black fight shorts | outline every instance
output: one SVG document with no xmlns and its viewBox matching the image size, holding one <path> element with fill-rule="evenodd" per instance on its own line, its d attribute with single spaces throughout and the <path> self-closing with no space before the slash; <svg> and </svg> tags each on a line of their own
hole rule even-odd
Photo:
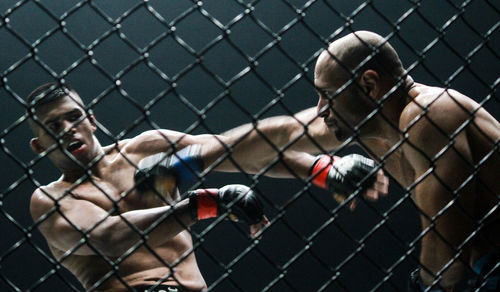
<svg viewBox="0 0 500 292">
<path fill-rule="evenodd" d="M 153 286 L 149 286 L 146 285 L 142 286 L 136 286 L 132 288 L 135 289 L 130 291 L 143 292 L 200 292 L 198 291 L 190 290 L 184 287 L 180 286 L 163 285 Z"/>
</svg>

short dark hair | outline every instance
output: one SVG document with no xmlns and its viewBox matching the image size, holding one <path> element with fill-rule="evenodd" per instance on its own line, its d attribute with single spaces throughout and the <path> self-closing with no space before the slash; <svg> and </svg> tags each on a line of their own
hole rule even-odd
<svg viewBox="0 0 500 292">
<path fill-rule="evenodd" d="M 27 109 L 32 108 L 36 108 L 40 106 L 51 102 L 67 96 L 70 92 L 75 90 L 69 85 L 56 82 L 50 82 L 42 85 L 38 87 L 31 92 L 26 99 Z"/>
<path fill-rule="evenodd" d="M 33 90 L 27 97 L 25 100 L 26 104 L 26 111 L 29 117 L 28 121 L 32 130 L 36 135 L 36 127 L 37 123 L 34 118 L 37 109 L 42 106 L 63 98 L 69 95 L 70 92 L 75 92 L 75 90 L 68 84 L 57 82 L 50 82 L 42 85 Z"/>
</svg>

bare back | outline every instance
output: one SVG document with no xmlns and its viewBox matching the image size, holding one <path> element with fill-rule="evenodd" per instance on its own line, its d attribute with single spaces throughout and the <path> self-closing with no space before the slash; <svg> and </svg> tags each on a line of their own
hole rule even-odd
<svg viewBox="0 0 500 292">
<path fill-rule="evenodd" d="M 415 101 L 407 106 L 402 114 L 400 126 L 401 130 L 411 133 L 411 127 L 415 128 L 426 120 L 433 124 L 435 133 L 428 133 L 428 141 L 430 145 L 435 137 L 431 134 L 439 136 L 447 135 L 448 140 L 447 145 L 452 145 L 451 141 L 461 135 L 465 136 L 464 142 L 466 143 L 471 155 L 469 163 L 477 168 L 478 172 L 477 192 L 482 193 L 500 194 L 500 182 L 498 178 L 498 165 L 500 165 L 500 150 L 498 146 L 500 139 L 500 123 L 480 105 L 468 97 L 454 90 L 445 91 L 441 88 L 418 85 L 409 93 Z M 425 108 L 429 109 L 429 113 L 423 113 Z M 410 122 L 409 117 L 414 117 Z"/>
<path fill-rule="evenodd" d="M 400 178 L 402 185 L 408 187 L 410 183 L 419 182 L 414 189 L 418 193 L 414 197 L 416 203 L 426 211 L 436 207 L 436 211 L 431 211 L 426 215 L 434 216 L 443 208 L 431 206 L 443 206 L 451 199 L 456 200 L 466 215 L 462 227 L 459 226 L 461 221 L 455 218 L 455 225 L 464 230 L 476 230 L 476 223 L 483 223 L 482 228 L 470 244 L 471 248 L 470 261 L 474 262 L 476 258 L 493 248 L 500 246 L 500 237 L 497 231 L 500 226 L 500 215 L 495 206 L 499 203 L 500 185 L 498 174 L 498 165 L 500 165 L 500 151 L 497 146 L 500 139 L 500 123 L 477 103 L 459 92 L 417 84 L 409 93 L 412 100 L 402 112 L 399 129 L 407 134 L 408 142 L 403 145 Z M 424 227 L 429 222 L 423 219 Z M 459 246 L 462 239 L 458 239 L 457 246 Z"/>
</svg>

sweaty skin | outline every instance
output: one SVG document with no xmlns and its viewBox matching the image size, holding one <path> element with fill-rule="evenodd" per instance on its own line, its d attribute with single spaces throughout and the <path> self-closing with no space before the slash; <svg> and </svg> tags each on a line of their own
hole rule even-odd
<svg viewBox="0 0 500 292">
<path fill-rule="evenodd" d="M 37 189 L 32 196 L 30 207 L 33 218 L 46 239 L 54 257 L 73 273 L 87 290 L 102 291 L 125 291 L 127 286 L 149 285 L 159 283 L 184 286 L 195 291 L 206 290 L 206 284 L 197 266 L 189 226 L 193 224 L 187 205 L 187 200 L 180 201 L 178 189 L 163 193 L 163 201 L 155 193 L 138 194 L 134 187 L 134 173 L 138 162 L 146 156 L 170 150 L 173 142 L 179 149 L 192 144 L 210 145 L 215 139 L 213 135 L 192 136 L 173 131 L 163 130 L 145 132 L 134 138 L 121 141 L 114 145 L 102 147 L 94 135 L 96 124 L 94 117 L 85 113 L 80 97 L 74 92 L 37 109 L 36 117 L 45 127 L 35 126 L 37 135 L 30 143 L 36 153 L 47 153 L 52 162 L 61 170 L 62 176 L 56 181 Z M 216 157 L 225 150 L 211 147 L 205 156 L 207 164 L 211 162 L 209 154 Z M 250 227 L 252 237 L 256 235 L 267 222 L 266 220 Z M 80 165 L 93 165 L 87 173 Z M 54 137 L 60 140 L 60 148 L 56 145 Z M 140 232 L 146 232 L 147 238 L 141 236 Z M 118 273 L 109 273 L 116 268 Z M 83 233 L 88 235 L 84 241 Z"/>
<path fill-rule="evenodd" d="M 130 286 L 156 283 L 159 279 L 164 279 L 163 283 L 172 284 L 180 283 L 194 290 L 204 289 L 206 285 L 197 266 L 192 249 L 192 243 L 190 235 L 186 228 L 193 223 L 182 204 L 175 205 L 179 212 L 175 212 L 171 219 L 162 221 L 154 231 L 149 234 L 148 245 L 159 257 L 154 256 L 150 250 L 142 247 L 129 255 L 123 256 L 129 248 L 140 242 L 141 238 L 133 229 L 126 224 L 125 220 L 134 225 L 140 230 L 145 230 L 171 208 L 162 201 L 153 199 L 156 194 L 145 194 L 141 196 L 135 191 L 133 177 L 135 170 L 134 164 L 151 153 L 169 149 L 164 138 L 153 132 L 143 134 L 133 139 L 122 141 L 115 145 L 102 148 L 94 134 L 96 127 L 92 116 L 86 117 L 77 96 L 62 99 L 41 107 L 37 114 L 46 127 L 56 133 L 63 131 L 67 132 L 63 137 L 62 147 L 68 147 L 71 142 L 77 141 L 82 145 L 68 156 L 57 148 L 48 155 L 63 174 L 60 179 L 35 191 L 31 200 L 31 212 L 35 221 L 40 219 L 41 223 L 39 227 L 45 237 L 54 256 L 58 260 L 75 275 L 86 289 L 93 287 L 97 281 L 103 281 L 98 287 L 97 291 L 110 291 L 125 290 L 124 281 Z M 54 146 L 54 140 L 48 132 L 39 127 L 39 135 L 31 143 L 34 150 L 40 153 Z M 90 176 L 85 177 L 82 170 L 69 156 L 84 164 L 94 161 Z M 110 263 L 117 265 L 121 279 L 114 274 L 107 279 L 105 275 L 112 269 Z M 166 196 L 168 202 L 178 201 L 178 191 Z M 87 242 L 82 244 L 82 232 L 87 232 L 90 236 Z M 168 265 L 175 265 L 175 271 L 169 270 Z M 181 137 L 175 133 L 166 133 L 173 136 Z M 104 262 L 103 256 L 109 260 Z"/>
<path fill-rule="evenodd" d="M 498 148 L 500 137 L 500 125 L 496 119 L 470 98 L 456 91 L 422 85 L 414 84 L 408 95 L 414 100 L 402 110 L 399 127 L 408 134 L 408 142 L 402 146 L 402 170 L 398 180 L 421 180 L 416 186 L 412 197 L 423 212 L 421 217 L 423 230 L 426 231 L 430 224 L 429 219 L 441 212 L 436 222 L 436 227 L 422 239 L 421 263 L 434 272 L 439 271 L 446 262 L 457 253 L 457 248 L 463 245 L 462 261 L 451 265 L 444 274 L 443 286 L 448 286 L 459 281 L 467 263 L 472 266 L 479 257 L 500 246 L 500 237 L 497 232 L 500 227 L 500 214 L 495 208 L 499 204 L 500 184 L 498 177 L 498 165 L 500 165 L 500 152 Z M 477 229 L 479 221 L 484 224 L 475 237 L 467 238 Z M 433 277 L 424 272 L 422 278 L 430 283 Z M 445 208 L 452 198 L 457 202 L 451 207 Z M 423 108 L 428 108 L 428 112 L 424 114 Z M 453 145 L 449 140 L 454 135 Z M 427 175 L 428 171 L 432 171 L 432 175 Z M 404 187 L 410 187 L 407 182 Z"/>
<path fill-rule="evenodd" d="M 149 155 L 172 150 L 172 144 L 179 150 L 189 145 L 197 144 L 201 146 L 201 156 L 208 171 L 244 171 L 250 173 L 262 173 L 269 176 L 288 178 L 307 178 L 315 157 L 305 152 L 298 152 L 296 147 L 282 147 L 281 158 L 272 144 L 284 143 L 284 135 L 297 133 L 275 132 L 273 128 L 276 123 L 268 124 L 264 121 L 257 127 L 268 133 L 267 137 L 261 135 L 252 127 L 242 126 L 221 135 L 191 135 L 168 130 L 154 130 L 145 132 L 131 139 L 120 141 L 113 145 L 102 147 L 94 134 L 97 128 L 94 116 L 85 112 L 81 98 L 72 90 L 68 95 L 39 107 L 36 111 L 37 123 L 31 122 L 36 135 L 29 143 L 36 153 L 46 155 L 63 174 L 58 180 L 47 185 L 39 187 L 32 195 L 30 207 L 32 216 L 46 240 L 55 258 L 78 278 L 86 290 L 103 291 L 125 291 L 127 287 L 153 284 L 182 285 L 192 290 L 201 291 L 206 290 L 206 284 L 199 270 L 195 257 L 189 228 L 193 223 L 189 213 L 187 200 L 180 201 L 178 189 L 162 193 L 164 199 L 160 199 L 153 193 L 139 194 L 134 187 L 134 175 L 138 162 Z M 387 177 L 380 171 L 375 184 L 364 193 L 369 199 L 387 194 Z M 251 237 L 259 237 L 262 228 L 269 223 L 265 217 L 260 223 L 250 226 Z M 309 119 L 309 113 L 300 119 Z M 275 117 L 286 122 L 288 118 Z M 231 153 L 226 151 L 228 147 L 232 148 Z"/>
<path fill-rule="evenodd" d="M 38 154 L 47 151 L 50 158 L 63 174 L 59 180 L 36 190 L 32 198 L 31 211 L 55 256 L 88 288 L 102 280 L 111 269 L 109 261 L 118 264 L 121 278 L 113 274 L 98 286 L 100 291 L 124 290 L 125 285 L 151 284 L 162 278 L 168 284 L 180 283 L 191 289 L 199 290 L 206 287 L 192 252 L 192 241 L 186 228 L 193 223 L 187 214 L 185 202 L 176 203 L 174 207 L 136 195 L 133 186 L 134 164 L 146 156 L 171 149 L 172 141 L 180 148 L 193 144 L 201 144 L 204 161 L 211 169 L 226 171 L 244 171 L 278 177 L 307 177 L 314 157 L 310 155 L 336 149 L 344 143 L 359 143 L 375 160 L 384 160 L 384 170 L 410 192 L 421 212 L 422 228 L 421 277 L 425 285 L 431 285 L 436 279 L 429 273 L 442 275 L 439 285 L 450 289 L 460 280 L 466 267 L 488 252 L 499 247 L 500 214 L 496 209 L 500 187 L 498 178 L 500 127 L 498 121 L 471 99 L 453 90 L 432 87 L 416 83 L 407 75 L 399 85 L 391 76 L 404 74 L 397 55 L 392 48 L 385 45 L 379 48 L 383 56 L 380 62 L 359 68 L 352 82 L 350 73 L 365 57 L 367 45 L 377 46 L 384 39 L 370 32 L 356 32 L 336 41 L 319 56 L 315 70 L 315 85 L 319 95 L 318 107 L 305 110 L 292 117 L 274 117 L 236 128 L 218 136 L 204 135 L 194 136 L 167 130 L 150 131 L 111 146 L 101 147 L 93 134 L 96 128 L 94 116 L 84 116 L 79 97 L 61 99 L 57 107 L 41 108 L 41 121 L 55 133 L 66 131 L 61 144 L 65 149 L 76 140 L 80 146 L 65 153 L 55 146 L 53 137 L 40 128 L 31 145 Z M 135 244 L 141 245 L 141 237 L 129 225 L 134 225 L 140 230 L 145 230 L 168 212 L 174 213 L 148 233 L 147 244 L 160 258 L 144 247 L 130 254 L 126 253 Z M 381 173 L 375 184 L 365 195 L 373 200 L 386 192 L 387 184 Z M 76 158 L 82 165 L 93 164 L 88 177 L 70 157 Z M 171 192 L 166 201 L 177 200 L 177 192 Z M 458 260 L 452 260 L 459 248 L 462 252 Z M 82 231 L 89 234 L 87 241 L 82 241 Z M 167 266 L 177 262 L 173 273 Z M 481 223 L 479 231 L 473 234 L 477 223 Z M 342 61 L 347 66 L 341 66 L 335 59 Z M 233 152 L 225 152 L 228 145 Z M 102 256 L 110 260 L 104 263 Z"/>
<path fill-rule="evenodd" d="M 410 76 L 404 77 L 401 86 L 380 71 L 387 70 L 396 75 L 403 71 L 396 65 L 399 60 L 392 60 L 390 65 L 382 67 L 383 61 L 397 58 L 397 54 L 387 43 L 379 50 L 387 54 L 379 63 L 368 66 L 359 71 L 354 83 L 343 90 L 339 90 L 348 80 L 342 78 L 347 73 L 332 56 L 336 56 L 341 62 L 345 57 L 347 65 L 358 57 L 355 52 L 366 50 L 367 44 L 375 46 L 384 42 L 383 38 L 373 33 L 361 31 L 337 40 L 319 56 L 315 71 L 315 85 L 320 95 L 317 111 L 332 135 L 342 142 L 354 137 L 353 143 L 359 143 L 375 160 L 384 160 L 384 170 L 402 186 L 412 193 L 412 197 L 421 212 L 422 230 L 425 235 L 421 242 L 421 277 L 425 285 L 436 283 L 435 277 L 427 273 L 426 268 L 435 275 L 441 274 L 443 278 L 439 283 L 444 288 L 452 287 L 461 279 L 467 264 L 472 265 L 479 257 L 500 246 L 500 214 L 496 209 L 500 192 L 500 182 L 498 178 L 500 125 L 497 120 L 472 99 L 454 90 L 428 86 L 414 82 Z M 478 222 L 484 224 L 477 234 L 473 234 Z M 452 260 L 459 248 L 462 253 L 459 260 Z M 335 148 L 335 142 L 323 146 L 329 149 Z M 313 151 L 313 147 L 302 147 L 300 151 Z M 383 108 L 377 107 L 377 102 L 382 102 Z M 314 133 L 325 133 L 314 128 Z M 357 137 L 354 130 L 355 126 L 358 132 Z M 442 270 L 450 262 L 449 268 Z"/>
<path fill-rule="evenodd" d="M 443 287 L 451 289 L 462 277 L 467 265 L 471 265 L 480 257 L 491 251 L 500 247 L 500 215 L 497 209 L 499 202 L 500 182 L 498 178 L 500 126 L 497 120 L 472 99 L 454 90 L 428 86 L 414 82 L 405 72 L 395 50 L 380 36 L 371 32 L 359 31 L 335 41 L 318 57 L 315 69 L 315 86 L 319 95 L 318 105 L 291 116 L 272 117 L 258 122 L 255 130 L 253 124 L 244 125 L 223 134 L 247 133 L 234 149 L 251 149 L 257 147 L 272 149 L 287 149 L 287 153 L 322 153 L 335 150 L 347 143 L 359 144 L 373 159 L 384 162 L 384 170 L 409 192 L 421 212 L 423 238 L 421 242 L 421 277 L 425 285 L 436 283 L 435 277 L 426 272 L 443 276 L 439 283 Z M 372 190 L 376 194 L 367 198 L 376 199 L 385 185 L 379 178 Z M 364 66 L 359 65 L 376 49 L 381 52 Z M 300 170 L 300 162 L 292 160 L 285 163 L 293 170 Z M 258 142 L 261 136 L 267 137 L 273 144 Z M 458 249 L 462 250 L 459 260 L 452 260 Z M 478 228 L 478 223 L 483 224 L 476 234 L 472 232 Z M 403 76 L 400 82 L 392 76 Z M 434 224 L 430 225 L 430 219 L 435 216 Z M 352 75 L 353 69 L 358 75 Z M 442 270 L 449 263 L 449 268 Z"/>
</svg>

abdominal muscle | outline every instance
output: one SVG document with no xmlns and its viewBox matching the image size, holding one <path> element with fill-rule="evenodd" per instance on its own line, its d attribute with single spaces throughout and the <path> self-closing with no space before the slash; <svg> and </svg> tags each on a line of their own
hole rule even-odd
<svg viewBox="0 0 500 292">
<path fill-rule="evenodd" d="M 118 264 L 119 270 L 114 273 L 108 278 L 107 274 L 114 268 L 99 255 L 85 256 L 71 255 L 61 263 L 73 273 L 87 290 L 92 288 L 92 291 L 127 291 L 124 281 L 130 286 L 163 284 L 176 286 L 181 285 L 192 290 L 201 291 L 206 288 L 205 282 L 199 270 L 192 247 L 192 239 L 189 231 L 183 231 L 163 245 L 158 247 L 149 249 L 145 247 L 140 248 L 124 259 L 120 259 L 114 258 L 109 260 L 115 263 L 122 262 Z M 54 255 L 57 259 L 61 259 L 62 253 L 52 249 Z M 93 285 L 102 281 L 97 288 Z"/>
</svg>

